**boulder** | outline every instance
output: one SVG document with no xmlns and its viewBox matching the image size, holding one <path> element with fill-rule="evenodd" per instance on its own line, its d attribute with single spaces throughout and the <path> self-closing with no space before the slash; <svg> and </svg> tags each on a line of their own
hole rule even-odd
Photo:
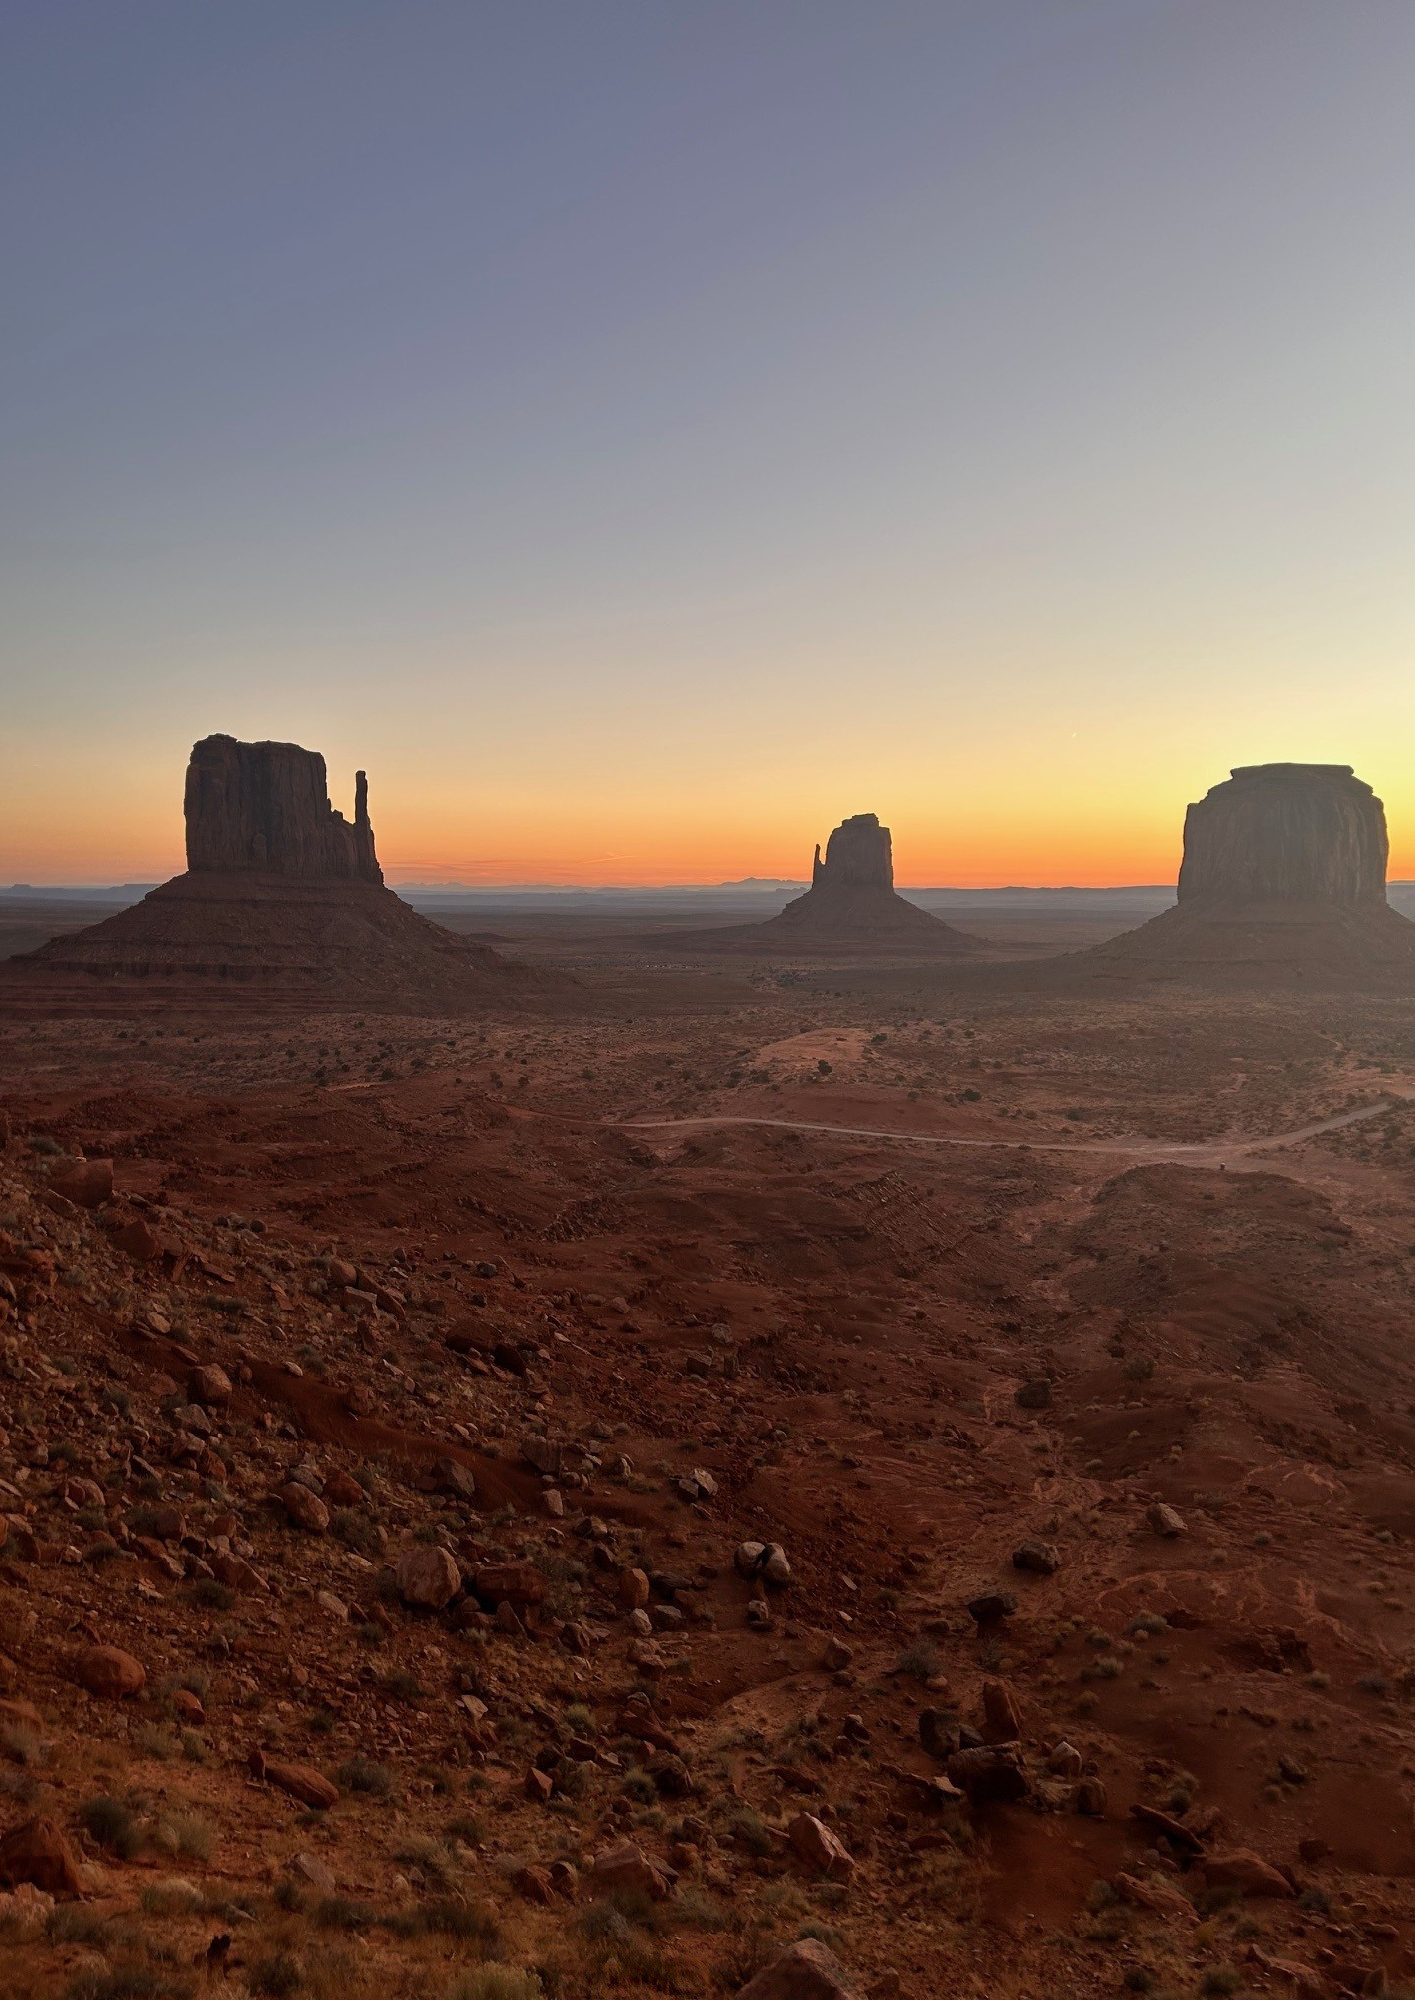
<svg viewBox="0 0 1415 2000">
<path fill-rule="evenodd" d="M 527 1563 L 506 1562 L 483 1565 L 475 1571 L 473 1581 L 476 1595 L 494 1606 L 505 1601 L 517 1608 L 540 1604 L 546 1595 L 546 1580 L 537 1569 Z"/>
<path fill-rule="evenodd" d="M 255 1777 L 276 1787 L 312 1809 L 328 1809 L 339 1800 L 338 1788 L 313 1767 L 306 1764 L 268 1759 L 259 1748 L 250 1753 L 250 1768 Z"/>
<path fill-rule="evenodd" d="M 446 1549 L 437 1544 L 415 1544 L 400 1555 L 394 1569 L 394 1580 L 401 1599 L 407 1606 L 436 1611 L 443 1609 L 461 1588 L 461 1575 L 457 1563 Z"/>
<path fill-rule="evenodd" d="M 792 1819 L 787 1829 L 788 1838 L 795 1853 L 813 1871 L 838 1882 L 848 1882 L 855 1870 L 854 1859 L 834 1832 L 814 1815 L 803 1812 Z"/>
<path fill-rule="evenodd" d="M 218 1364 L 208 1363 L 192 1370 L 187 1383 L 187 1393 L 192 1403 L 205 1407 L 218 1407 L 230 1402 L 233 1392 L 232 1382 L 225 1371 Z"/>
<path fill-rule="evenodd" d="M 277 1495 L 292 1525 L 309 1533 L 324 1534 L 329 1527 L 330 1513 L 324 1502 L 299 1480 L 291 1479 L 280 1488 Z"/>
<path fill-rule="evenodd" d="M 803 1939 L 789 1946 L 739 1990 L 736 2000 L 857 2000 L 858 1990 L 849 1980 L 842 1965 L 823 1943 L 815 1939 Z"/>
<path fill-rule="evenodd" d="M 106 1159 L 86 1159 L 63 1165 L 50 1177 L 50 1187 L 80 1208 L 94 1209 L 111 1200 L 114 1193 L 113 1161 Z"/>
<path fill-rule="evenodd" d="M 947 1777 L 974 1805 L 1015 1802 L 1026 1795 L 1028 1788 L 1026 1776 L 1014 1749 L 985 1747 L 959 1749 L 949 1757 L 946 1768 Z"/>
<path fill-rule="evenodd" d="M 465 1502 L 470 1503 L 476 1499 L 476 1479 L 471 1468 L 452 1456 L 444 1456 L 436 1460 L 431 1470 L 439 1490 Z"/>
<path fill-rule="evenodd" d="M 1295 1895 L 1294 1887 L 1283 1874 L 1252 1850 L 1239 1849 L 1221 1853 L 1211 1853 L 1204 1856 L 1202 1863 L 1206 1880 L 1211 1888 L 1235 1890 L 1246 1897 L 1288 1899 Z"/>
<path fill-rule="evenodd" d="M 588 1875 L 588 1888 L 591 1895 L 639 1894 L 660 1902 L 672 1894 L 674 1871 L 649 1859 L 637 1844 L 626 1841 L 602 1852 L 593 1859 Z"/>
<path fill-rule="evenodd" d="M 56 1898 L 75 1899 L 85 1894 L 76 1856 L 68 1841 L 54 1822 L 44 1817 L 34 1817 L 12 1828 L 0 1840 L 0 1884 L 11 1886 L 27 1883 Z"/>
<path fill-rule="evenodd" d="M 147 1678 L 145 1669 L 133 1655 L 116 1646 L 98 1645 L 87 1648 L 75 1658 L 73 1670 L 73 1678 L 90 1693 L 100 1698 L 117 1700 L 136 1695 L 144 1686 Z"/>
</svg>

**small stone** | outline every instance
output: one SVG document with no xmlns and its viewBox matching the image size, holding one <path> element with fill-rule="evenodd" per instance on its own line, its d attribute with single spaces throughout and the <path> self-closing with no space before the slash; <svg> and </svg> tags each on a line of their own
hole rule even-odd
<svg viewBox="0 0 1415 2000">
<path fill-rule="evenodd" d="M 620 1571 L 617 1586 L 618 1599 L 622 1608 L 627 1611 L 648 1605 L 650 1597 L 650 1582 L 647 1573 L 642 1568 L 630 1567 Z"/>
<path fill-rule="evenodd" d="M 525 1900 L 542 1905 L 549 1904 L 553 1898 L 553 1889 L 550 1874 L 546 1868 L 533 1864 L 522 1864 L 512 1875 L 512 1885 Z"/>
<path fill-rule="evenodd" d="M 1083 1767 L 1082 1753 L 1067 1741 L 1062 1741 L 1053 1747 L 1047 1758 L 1047 1769 L 1055 1776 L 1073 1782 L 1080 1777 Z"/>
<path fill-rule="evenodd" d="M 1021 1724 L 1014 1696 L 1006 1684 L 995 1679 L 983 1683 L 984 1734 L 987 1741 L 994 1744 L 1017 1742 L 1021 1736 Z"/>
<path fill-rule="evenodd" d="M 1014 1403 L 1021 1408 L 1031 1410 L 1042 1409 L 1050 1406 L 1052 1399 L 1052 1384 L 1048 1378 L 1032 1378 L 1019 1386 L 1014 1395 Z"/>
<path fill-rule="evenodd" d="M 1062 1560 L 1060 1552 L 1054 1545 L 1035 1539 L 1026 1539 L 1012 1553 L 1012 1564 L 1017 1569 L 1047 1576 L 1053 1575 L 1060 1569 Z"/>
<path fill-rule="evenodd" d="M 854 1658 L 852 1649 L 842 1641 L 833 1637 L 827 1641 L 822 1660 L 822 1665 L 825 1670 L 831 1672 L 842 1672 L 849 1668 Z"/>
<path fill-rule="evenodd" d="M 536 1766 L 530 1766 L 525 1776 L 523 1788 L 527 1797 L 536 1803 L 545 1804 L 549 1802 L 554 1792 L 554 1782 L 550 1774 Z"/>
<path fill-rule="evenodd" d="M 1017 1608 L 1017 1598 L 1012 1592 L 994 1591 L 980 1594 L 967 1603 L 966 1608 L 976 1625 L 980 1627 L 998 1622 L 1013 1615 Z"/>
<path fill-rule="evenodd" d="M 305 1849 L 296 1853 L 287 1864 L 289 1872 L 302 1878 L 322 1896 L 332 1896 L 336 1891 L 336 1878 L 326 1864 L 318 1857 Z"/>
</svg>

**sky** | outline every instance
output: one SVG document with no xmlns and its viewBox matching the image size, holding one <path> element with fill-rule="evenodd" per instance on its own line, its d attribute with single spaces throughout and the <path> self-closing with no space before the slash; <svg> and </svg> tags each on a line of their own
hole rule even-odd
<svg viewBox="0 0 1415 2000">
<path fill-rule="evenodd" d="M 1415 257 L 1415 9 L 1408 0 L 323 0 L 11 0 L 0 19 L 0 882 L 155 880 L 182 866 L 182 772 L 192 740 L 216 731 L 319 748 L 344 811 L 361 767 L 389 878 L 614 883 L 797 877 L 841 817 L 873 810 L 892 828 L 900 884 L 1172 881 L 1185 805 L 1239 764 L 1291 758 L 1351 763 L 1387 802 L 1394 876 L 1415 876 Z"/>
</svg>

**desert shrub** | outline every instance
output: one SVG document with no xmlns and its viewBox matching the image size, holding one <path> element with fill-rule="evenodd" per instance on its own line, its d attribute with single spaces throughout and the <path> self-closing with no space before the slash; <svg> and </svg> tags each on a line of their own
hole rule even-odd
<svg viewBox="0 0 1415 2000">
<path fill-rule="evenodd" d="M 357 1754 L 339 1767 L 336 1774 L 338 1781 L 343 1788 L 376 1797 L 386 1797 L 392 1790 L 393 1776 L 388 1767 L 361 1754 Z"/>
<path fill-rule="evenodd" d="M 529 1969 L 487 1964 L 475 1968 L 459 1976 L 450 1991 L 449 2000 L 542 2000 L 543 1990 L 539 1977 Z"/>
<path fill-rule="evenodd" d="M 132 1811 L 124 1802 L 106 1794 L 99 1794 L 83 1802 L 79 1809 L 79 1818 L 85 1830 L 97 1844 L 125 1860 L 132 1859 L 138 1852 L 142 1844 L 141 1835 Z"/>
<path fill-rule="evenodd" d="M 912 1643 L 901 1652 L 895 1664 L 895 1672 L 922 1683 L 936 1676 L 942 1669 L 942 1659 L 936 1647 L 926 1640 L 920 1640 Z"/>
<path fill-rule="evenodd" d="M 368 1906 L 341 1895 L 332 1895 L 321 1899 L 314 1910 L 314 1919 L 321 1929 L 347 1932 L 365 1930 L 374 1921 L 374 1913 Z"/>
<path fill-rule="evenodd" d="M 303 1983 L 303 1973 L 299 1962 L 285 1949 L 275 1949 L 256 1959 L 247 1969 L 247 1982 L 252 1993 L 262 2000 L 287 2000 L 298 1992 Z"/>
</svg>

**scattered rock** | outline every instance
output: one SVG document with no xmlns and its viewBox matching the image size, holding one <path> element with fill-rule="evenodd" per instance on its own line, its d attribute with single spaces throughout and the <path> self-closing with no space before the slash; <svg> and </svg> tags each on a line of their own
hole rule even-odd
<svg viewBox="0 0 1415 2000">
<path fill-rule="evenodd" d="M 747 1580 L 760 1580 L 779 1588 L 789 1584 L 791 1577 L 790 1564 L 780 1544 L 745 1541 L 737 1547 L 734 1556 L 734 1566 L 739 1576 Z"/>
<path fill-rule="evenodd" d="M 966 1609 L 977 1626 L 982 1627 L 996 1623 L 1011 1616 L 1016 1612 L 1018 1600 L 1013 1593 L 1004 1591 L 993 1591 L 980 1594 L 967 1603 Z"/>
<path fill-rule="evenodd" d="M 996 1744 L 1016 1742 L 1021 1738 L 1021 1724 L 1014 1696 L 1010 1688 L 1001 1681 L 992 1680 L 983 1682 L 982 1697 L 984 1716 L 984 1736 L 989 1743 Z"/>
<path fill-rule="evenodd" d="M 1155 1534 L 1165 1538 L 1176 1538 L 1186 1533 L 1186 1524 L 1182 1516 L 1171 1506 L 1165 1503 L 1156 1502 L 1148 1508 L 1146 1518 L 1150 1527 Z"/>
<path fill-rule="evenodd" d="M 1031 1410 L 1042 1409 L 1050 1406 L 1052 1399 L 1052 1384 L 1048 1378 L 1035 1378 L 1022 1383 L 1014 1393 L 1014 1402 L 1018 1407 Z"/>
<path fill-rule="evenodd" d="M 1013 1551 L 1011 1560 L 1014 1568 L 1046 1576 L 1054 1575 L 1060 1569 L 1062 1560 L 1060 1552 L 1054 1545 L 1037 1539 L 1026 1539 Z"/>
<path fill-rule="evenodd" d="M 336 1878 L 324 1861 L 307 1850 L 301 1850 L 294 1855 L 287 1864 L 289 1872 L 304 1880 L 322 1896 L 332 1896 L 336 1891 Z"/>
</svg>

